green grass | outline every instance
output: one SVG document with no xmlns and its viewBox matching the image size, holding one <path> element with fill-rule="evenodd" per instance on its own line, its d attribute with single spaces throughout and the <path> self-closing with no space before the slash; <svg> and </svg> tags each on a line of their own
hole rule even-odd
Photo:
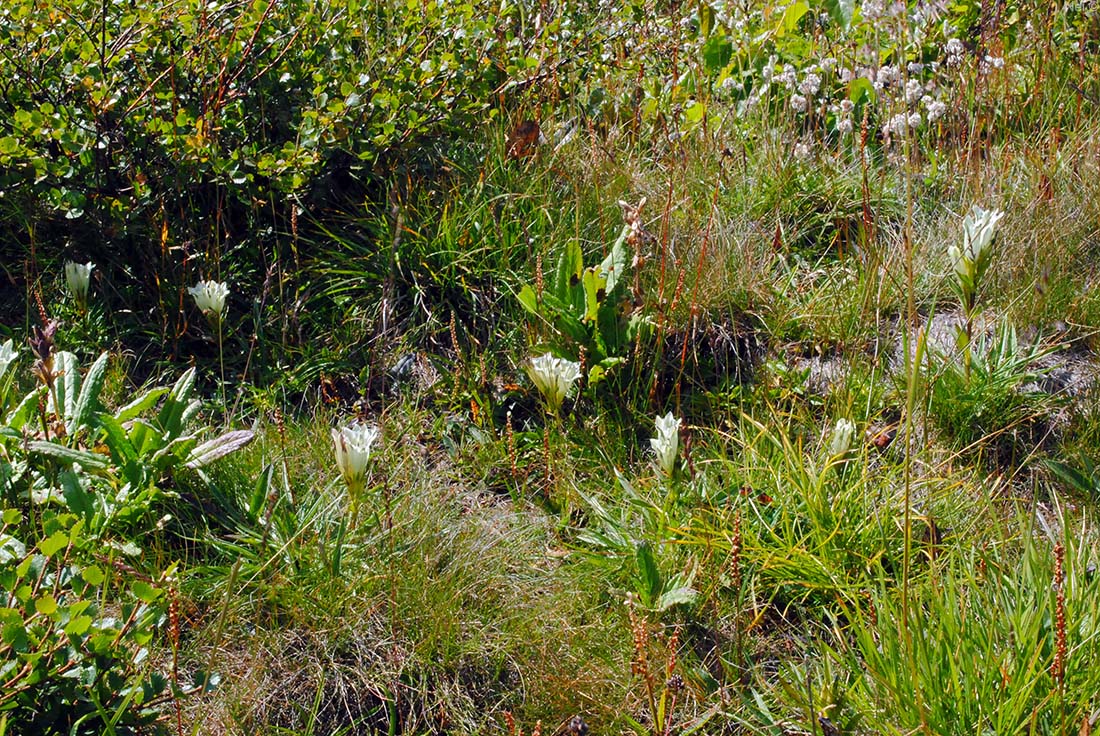
<svg viewBox="0 0 1100 736">
<path fill-rule="evenodd" d="M 0 679 L 65 734 L 133 733 L 150 707 L 163 734 L 576 734 L 598 734 L 1088 734 L 1100 717 L 1096 591 L 1100 193 L 1094 12 L 1078 4 L 1043 13 L 955 4 L 932 19 L 911 3 L 906 22 L 873 3 L 775 6 L 645 5 L 610 12 L 594 4 L 424 5 L 423 17 L 399 4 L 310 6 L 223 8 L 145 0 L 131 10 L 74 0 L 58 19 L 27 3 L 0 18 L 20 52 L 0 58 L 0 90 L 13 113 L 0 122 L 1 334 L 19 353 L 0 373 Z M 962 219 L 972 205 L 1005 210 L 969 315 L 947 246 L 963 244 Z M 112 424 L 112 413 L 151 386 L 170 386 L 193 364 L 202 400 L 176 429 L 152 407 Z M 546 350 L 583 362 L 583 377 L 553 418 L 523 366 Z M 330 432 L 355 420 L 379 427 L 353 511 Z M 98 394 L 53 415 L 45 382 L 71 383 L 103 350 L 111 354 Z M 130 664 L 28 679 L 33 664 L 108 643 Z M 229 281 L 223 351 L 185 290 L 201 277 Z M 104 641 L 81 640 L 80 601 L 105 630 L 136 599 L 149 604 L 143 627 Z M 656 467 L 649 440 L 666 411 L 681 420 L 678 464 L 670 476 Z M 202 468 L 188 465 L 191 445 L 246 428 L 252 443 Z M 63 287 L 63 262 L 95 260 L 88 314 L 80 314 Z M 58 318 L 55 348 L 78 356 L 52 363 L 28 350 L 30 328 Z M 592 288 L 626 224 L 614 289 Z M 554 284 L 560 257 L 582 261 L 576 283 Z M 536 121 L 544 141 L 515 145 L 524 121 Z M 98 521 L 89 504 L 120 509 L 125 523 Z M 98 586 L 79 588 L 89 568 L 110 572 Z M 834 445 L 839 422 L 852 422 L 847 449 Z M 904 134 L 894 116 L 920 113 L 919 125 Z M 946 52 L 953 37 L 964 40 L 957 65 Z"/>
</svg>

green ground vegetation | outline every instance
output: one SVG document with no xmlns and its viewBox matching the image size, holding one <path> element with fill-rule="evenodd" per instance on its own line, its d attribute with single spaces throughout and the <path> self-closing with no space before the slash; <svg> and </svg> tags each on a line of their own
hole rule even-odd
<svg viewBox="0 0 1100 736">
<path fill-rule="evenodd" d="M 1100 726 L 1100 385 L 1100 11 L 1094 3 L 795 0 L 781 5 L 696 2 L 414 2 L 9 0 L 0 18 L 0 734 L 822 734 L 1089 734 Z"/>
</svg>

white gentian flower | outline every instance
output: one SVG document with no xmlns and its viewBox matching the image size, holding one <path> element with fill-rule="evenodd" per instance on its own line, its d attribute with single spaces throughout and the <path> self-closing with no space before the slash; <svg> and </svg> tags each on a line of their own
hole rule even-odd
<svg viewBox="0 0 1100 736">
<path fill-rule="evenodd" d="M 67 261 L 64 267 L 66 281 L 68 289 L 76 302 L 80 311 L 84 312 L 87 308 L 87 302 L 90 285 L 90 278 L 91 272 L 94 268 L 94 264 L 90 262 L 83 264 Z"/>
<path fill-rule="evenodd" d="M 837 421 L 832 434 L 829 447 L 830 456 L 836 456 L 845 454 L 852 448 L 852 441 L 855 434 L 856 426 L 852 421 L 846 418 L 840 418 Z"/>
<path fill-rule="evenodd" d="M 214 326 L 218 326 L 224 317 L 227 306 L 226 302 L 229 291 L 226 283 L 210 280 L 199 282 L 196 286 L 188 288 L 188 292 L 194 297 L 196 305 L 204 315 Z"/>
<path fill-rule="evenodd" d="M 525 366 L 525 370 L 544 398 L 550 413 L 557 415 L 565 398 L 571 389 L 573 384 L 580 376 L 580 363 L 556 357 L 549 352 L 541 356 L 530 359 Z"/>
<path fill-rule="evenodd" d="M 381 433 L 378 427 L 360 423 L 353 423 L 339 429 L 333 429 L 331 432 L 334 443 L 336 463 L 348 487 L 349 494 L 354 501 L 366 485 L 366 472 L 372 446 Z"/>
<path fill-rule="evenodd" d="M 6 373 L 8 368 L 18 355 L 18 351 L 14 347 L 13 339 L 10 339 L 0 345 L 0 379 L 2 379 Z"/>
<path fill-rule="evenodd" d="M 671 476 L 673 472 L 678 455 L 679 433 L 680 421 L 670 412 L 663 416 L 658 416 L 655 421 L 657 436 L 650 439 L 651 446 L 655 453 L 658 465 L 666 475 Z"/>
<path fill-rule="evenodd" d="M 996 225 L 1005 213 L 999 210 L 985 210 L 975 204 L 963 220 L 964 239 L 962 248 L 952 245 L 948 251 L 956 273 L 961 276 L 973 279 L 981 275 L 988 263 L 991 253 L 989 249 L 995 233 Z"/>
</svg>

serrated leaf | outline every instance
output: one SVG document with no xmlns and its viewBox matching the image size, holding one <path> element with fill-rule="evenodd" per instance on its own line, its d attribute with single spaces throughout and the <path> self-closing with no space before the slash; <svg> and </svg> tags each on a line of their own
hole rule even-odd
<svg viewBox="0 0 1100 736">
<path fill-rule="evenodd" d="M 13 536 L 6 534 L 0 534 L 0 565 L 21 559 L 25 556 L 26 552 L 25 545 Z"/>
<path fill-rule="evenodd" d="M 60 551 L 68 547 L 70 540 L 68 534 L 62 531 L 57 531 L 44 539 L 40 540 L 37 546 L 40 552 L 47 557 L 51 557 Z"/>
<path fill-rule="evenodd" d="M 235 430 L 203 443 L 193 449 L 188 456 L 185 466 L 194 469 L 203 467 L 242 448 L 251 442 L 255 434 L 250 430 Z"/>
<path fill-rule="evenodd" d="M 95 586 L 101 585 L 105 578 L 105 574 L 101 568 L 95 565 L 90 565 L 82 569 L 81 574 L 81 578 L 90 585 Z"/>
<path fill-rule="evenodd" d="M 57 602 L 52 594 L 46 593 L 35 600 L 35 610 L 39 613 L 46 615 L 51 615 L 57 611 Z"/>
<path fill-rule="evenodd" d="M 73 618 L 65 627 L 64 631 L 68 636 L 73 637 L 83 636 L 89 630 L 93 620 L 91 616 L 84 615 Z"/>
<path fill-rule="evenodd" d="M 131 583 L 131 590 L 138 599 L 146 603 L 152 603 L 158 599 L 163 592 L 144 581 L 136 580 Z"/>
</svg>

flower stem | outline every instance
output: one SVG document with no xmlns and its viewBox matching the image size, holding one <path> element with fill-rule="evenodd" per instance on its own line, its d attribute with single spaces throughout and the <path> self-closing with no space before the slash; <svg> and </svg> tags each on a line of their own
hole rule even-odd
<svg viewBox="0 0 1100 736">
<path fill-rule="evenodd" d="M 220 319 L 217 325 L 219 359 L 219 363 L 221 382 L 221 398 L 223 410 L 223 419 L 228 425 L 228 409 L 226 396 L 223 345 L 223 329 Z"/>
</svg>

